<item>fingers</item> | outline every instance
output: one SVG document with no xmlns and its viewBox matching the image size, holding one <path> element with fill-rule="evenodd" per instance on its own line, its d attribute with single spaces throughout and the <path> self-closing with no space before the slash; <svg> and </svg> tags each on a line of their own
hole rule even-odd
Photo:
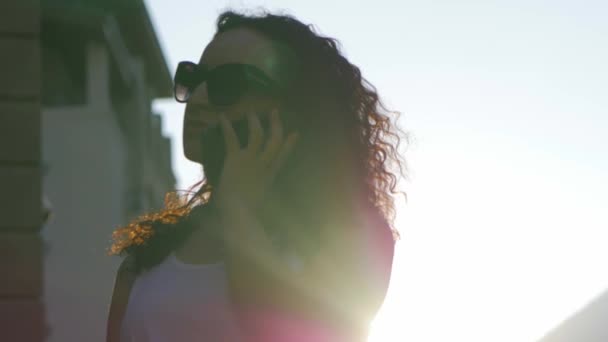
<svg viewBox="0 0 608 342">
<path fill-rule="evenodd" d="M 283 137 L 284 133 L 284 129 L 277 110 L 273 110 L 270 115 L 270 136 L 259 156 L 259 160 L 269 169 L 273 176 L 282 166 L 292 149 L 298 138 L 298 134 L 294 132 L 289 135 L 285 140 Z M 249 140 L 244 150 L 256 156 L 264 141 L 264 131 L 258 116 L 254 113 L 248 113 L 247 117 L 249 129 Z M 222 114 L 220 117 L 220 122 L 222 127 L 227 153 L 236 153 L 241 149 L 240 142 L 231 122 Z"/>
<path fill-rule="evenodd" d="M 246 148 L 248 150 L 255 155 L 259 150 L 262 144 L 263 140 L 263 136 L 264 134 L 262 126 L 258 117 L 255 113 L 248 113 L 247 117 L 249 129 L 249 139 L 248 144 Z"/>
<path fill-rule="evenodd" d="M 281 148 L 281 144 L 283 139 L 283 127 L 277 110 L 273 110 L 270 115 L 270 125 L 271 135 L 265 146 L 260 158 L 264 164 L 268 165 L 275 157 Z"/>
<path fill-rule="evenodd" d="M 220 114 L 220 122 L 222 129 L 227 152 L 227 153 L 234 154 L 239 150 L 240 146 L 238 138 L 234 129 L 229 121 L 224 114 Z"/>
<path fill-rule="evenodd" d="M 271 178 L 273 178 L 281 168 L 287 159 L 293 148 L 298 139 L 298 133 L 294 132 L 289 135 L 286 139 L 284 143 L 281 147 L 275 159 L 271 162 L 269 173 L 270 171 Z"/>
</svg>

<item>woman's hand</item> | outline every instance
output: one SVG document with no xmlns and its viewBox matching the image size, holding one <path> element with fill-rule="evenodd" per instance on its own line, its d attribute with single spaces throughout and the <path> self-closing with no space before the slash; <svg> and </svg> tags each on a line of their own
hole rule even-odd
<svg viewBox="0 0 608 342">
<path fill-rule="evenodd" d="M 297 134 L 290 134 L 287 138 L 283 138 L 283 129 L 277 111 L 271 113 L 270 136 L 264 145 L 264 133 L 259 120 L 254 114 L 248 114 L 249 138 L 246 146 L 242 149 L 236 134 L 230 122 L 224 117 L 220 118 L 226 146 L 226 155 L 218 186 L 214 190 L 215 202 L 222 224 L 222 234 L 227 253 L 226 260 L 231 291 L 236 302 L 248 302 L 262 298 L 274 301 L 277 297 L 270 284 L 279 285 L 291 277 L 285 274 L 281 256 L 276 253 L 257 213 L 276 174 L 286 159 L 297 138 Z"/>
<path fill-rule="evenodd" d="M 297 133 L 291 133 L 285 139 L 282 125 L 277 110 L 270 113 L 270 137 L 265 142 L 265 135 L 259 119 L 255 114 L 249 113 L 247 117 L 249 128 L 249 138 L 246 146 L 241 148 L 237 135 L 229 120 L 222 114 L 220 121 L 224 137 L 226 149 L 226 155 L 218 186 L 215 190 L 216 196 L 216 204 L 220 212 L 228 214 L 239 205 L 254 211 L 259 209 L 275 177 L 291 151 L 297 139 Z"/>
</svg>

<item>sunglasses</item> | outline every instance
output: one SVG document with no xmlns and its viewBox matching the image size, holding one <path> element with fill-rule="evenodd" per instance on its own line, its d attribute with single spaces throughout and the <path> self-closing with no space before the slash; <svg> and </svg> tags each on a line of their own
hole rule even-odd
<svg viewBox="0 0 608 342">
<path fill-rule="evenodd" d="M 210 69 L 203 65 L 199 65 L 192 62 L 184 61 L 179 63 L 174 78 L 174 95 L 176 100 L 181 103 L 186 103 L 198 85 L 207 82 L 207 88 L 208 98 L 211 105 L 220 106 L 225 106 L 234 104 L 247 92 L 256 92 L 275 96 L 280 94 L 280 87 L 261 70 L 253 65 L 235 63 L 223 64 Z"/>
</svg>

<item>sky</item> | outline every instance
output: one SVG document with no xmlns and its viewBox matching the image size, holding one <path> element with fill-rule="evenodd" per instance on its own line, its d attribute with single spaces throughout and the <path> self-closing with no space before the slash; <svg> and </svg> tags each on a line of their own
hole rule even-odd
<svg viewBox="0 0 608 342">
<path fill-rule="evenodd" d="M 399 183 L 408 196 L 408 202 L 397 199 L 397 227 L 400 231 L 390 288 L 384 305 L 374 322 L 369 342 L 416 341 L 535 341 L 608 288 L 608 248 L 604 248 L 608 237 L 608 76 L 608 20 L 608 3 L 601 1 L 547 1 L 525 0 L 497 1 L 407 1 L 330 1 L 307 0 L 243 1 L 145 0 L 172 73 L 180 60 L 197 61 L 214 32 L 215 20 L 223 8 L 253 10 L 263 8 L 290 14 L 340 41 L 345 55 L 377 89 L 387 106 L 402 113 L 398 124 L 413 136 L 410 144 L 402 148 L 410 174 Z M 173 167 L 182 190 L 201 178 L 200 167 L 184 159 L 181 142 L 183 106 L 165 98 L 154 102 L 154 110 L 163 116 L 163 133 L 173 138 Z"/>
</svg>

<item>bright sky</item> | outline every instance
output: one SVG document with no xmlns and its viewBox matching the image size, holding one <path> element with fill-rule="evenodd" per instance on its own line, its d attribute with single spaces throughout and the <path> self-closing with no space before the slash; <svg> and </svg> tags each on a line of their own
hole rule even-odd
<svg viewBox="0 0 608 342">
<path fill-rule="evenodd" d="M 321 1 L 315 0 L 231 1 L 145 0 L 172 71 L 180 60 L 197 60 L 214 31 L 215 20 L 220 10 L 231 5 L 234 9 L 263 7 L 284 10 L 341 41 L 346 55 L 377 88 L 390 107 L 404 113 L 400 124 L 416 138 L 405 154 L 411 170 L 410 180 L 401 184 L 410 197 L 407 204 L 399 202 L 398 225 L 403 237 L 398 244 L 391 287 L 384 306 L 374 323 L 369 342 L 434 341 L 535 341 L 608 287 L 606 267 L 608 229 L 608 63 L 608 3 L 601 1 L 538 1 L 534 0 L 486 1 Z M 173 161 L 180 188 L 185 188 L 200 178 L 200 170 L 182 156 L 181 131 L 183 107 L 170 100 L 155 102 L 155 109 L 164 115 L 164 133 L 173 138 Z"/>
</svg>

